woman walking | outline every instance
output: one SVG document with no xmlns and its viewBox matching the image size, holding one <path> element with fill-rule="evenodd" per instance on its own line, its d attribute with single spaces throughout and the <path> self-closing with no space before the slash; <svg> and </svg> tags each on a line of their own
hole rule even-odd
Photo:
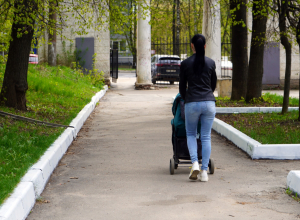
<svg viewBox="0 0 300 220">
<path fill-rule="evenodd" d="M 185 120 L 187 143 L 192 163 L 193 165 L 188 179 L 197 180 L 199 172 L 200 172 L 200 181 L 208 181 L 207 171 L 211 152 L 211 129 L 216 112 L 215 105 L 216 100 L 213 93 L 216 87 L 217 79 L 215 69 L 215 62 L 211 59 L 205 56 L 205 38 L 202 34 L 197 34 L 192 38 L 191 47 L 194 53 L 193 55 L 181 63 L 180 72 L 179 92 L 180 92 L 182 98 L 185 102 Z M 201 124 L 201 134 L 200 138 L 202 143 L 202 162 L 201 171 L 199 167 L 197 149 L 197 142 L 196 138 L 198 121 L 200 120 Z"/>
</svg>

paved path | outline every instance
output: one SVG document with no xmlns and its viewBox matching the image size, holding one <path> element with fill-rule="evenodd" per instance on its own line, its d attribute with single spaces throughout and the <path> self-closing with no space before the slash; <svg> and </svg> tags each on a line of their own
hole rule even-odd
<svg viewBox="0 0 300 220">
<path fill-rule="evenodd" d="M 286 178 L 289 170 L 300 168 L 300 161 L 292 161 L 252 160 L 243 152 L 215 133 L 212 134 L 212 154 L 217 168 L 207 183 L 188 181 L 189 167 L 179 167 L 174 176 L 169 174 L 169 160 L 172 156 L 171 133 L 171 99 L 179 90 L 175 87 L 165 89 L 145 91 L 136 91 L 133 86 L 134 78 L 129 75 L 124 75 L 107 93 L 86 123 L 53 174 L 42 196 L 41 201 L 37 203 L 28 218 L 30 220 L 78 220 L 135 220 L 204 219 L 218 219 L 222 220 L 233 219 L 291 220 L 300 219 L 300 204 L 285 194 Z"/>
</svg>

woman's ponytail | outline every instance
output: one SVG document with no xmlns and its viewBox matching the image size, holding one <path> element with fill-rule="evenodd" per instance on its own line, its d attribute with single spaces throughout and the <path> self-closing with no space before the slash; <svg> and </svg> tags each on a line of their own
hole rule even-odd
<svg viewBox="0 0 300 220">
<path fill-rule="evenodd" d="M 194 74 L 199 75 L 201 75 L 204 67 L 205 65 L 205 51 L 204 47 L 206 42 L 205 43 L 205 38 L 204 36 L 200 34 L 196 34 L 192 39 L 192 44 L 193 42 L 196 53 L 196 56 L 193 65 Z"/>
</svg>

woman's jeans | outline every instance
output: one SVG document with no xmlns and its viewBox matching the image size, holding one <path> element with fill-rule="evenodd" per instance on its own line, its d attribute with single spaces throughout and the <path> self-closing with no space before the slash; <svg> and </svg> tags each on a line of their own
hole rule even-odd
<svg viewBox="0 0 300 220">
<path fill-rule="evenodd" d="M 201 127 L 200 136 L 202 144 L 202 163 L 201 170 L 207 170 L 209 162 L 211 151 L 211 130 L 214 119 L 216 113 L 215 102 L 213 101 L 203 101 L 199 102 L 191 102 L 185 104 L 185 123 L 186 129 L 187 143 L 192 163 L 198 161 L 197 146 L 197 142 L 196 138 L 197 132 L 197 126 L 200 118 L 201 123 Z"/>
</svg>

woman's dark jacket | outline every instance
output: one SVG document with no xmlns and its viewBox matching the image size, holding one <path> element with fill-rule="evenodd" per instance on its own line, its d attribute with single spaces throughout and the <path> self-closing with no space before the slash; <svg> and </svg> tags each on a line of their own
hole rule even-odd
<svg viewBox="0 0 300 220">
<path fill-rule="evenodd" d="M 180 72 L 179 91 L 182 97 L 185 101 L 185 103 L 193 102 L 206 101 L 216 101 L 213 93 L 216 87 L 217 79 L 215 68 L 216 70 L 215 62 L 211 59 L 205 56 L 205 65 L 201 74 L 199 73 L 194 74 L 193 65 L 194 60 L 196 56 L 195 54 L 181 62 Z M 188 90 L 187 87 L 187 82 L 188 84 Z"/>
</svg>

